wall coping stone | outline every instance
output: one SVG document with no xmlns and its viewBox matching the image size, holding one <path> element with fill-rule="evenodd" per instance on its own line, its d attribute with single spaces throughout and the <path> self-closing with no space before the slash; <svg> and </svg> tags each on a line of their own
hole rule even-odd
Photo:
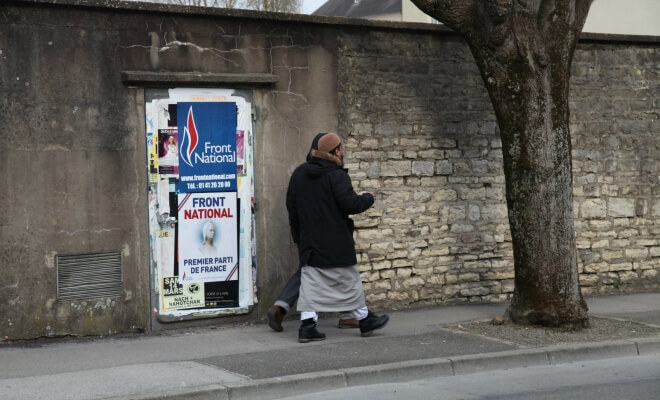
<svg viewBox="0 0 660 400">
<path fill-rule="evenodd" d="M 163 84 L 192 85 L 216 85 L 221 84 L 244 85 L 271 85 L 279 82 L 279 77 L 275 75 L 262 73 L 217 73 L 173 72 L 130 71 L 121 71 L 122 81 L 126 84 L 137 84 L 143 86 L 159 86 Z"/>
</svg>

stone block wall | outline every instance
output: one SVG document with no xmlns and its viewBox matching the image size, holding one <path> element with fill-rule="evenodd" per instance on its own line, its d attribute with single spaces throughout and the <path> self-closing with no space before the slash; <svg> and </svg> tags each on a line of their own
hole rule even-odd
<svg viewBox="0 0 660 400">
<path fill-rule="evenodd" d="M 658 119 L 660 85 L 659 52 L 657 46 L 634 45 L 624 46 L 588 43 L 579 47 L 573 64 L 571 102 L 572 117 L 574 193 L 578 255 L 581 262 L 579 266 L 581 284 L 585 293 L 606 293 L 620 291 L 657 289 L 660 267 L 660 134 Z"/>
<path fill-rule="evenodd" d="M 338 85 L 340 112 L 340 131 L 346 136 L 346 162 L 357 190 L 377 193 L 376 206 L 356 218 L 356 238 L 363 281 L 369 303 L 380 308 L 401 308 L 416 304 L 475 301 L 504 301 L 512 296 L 514 274 L 499 134 L 494 113 L 474 60 L 466 45 L 459 37 L 405 32 L 376 31 L 340 35 Z M 658 61 L 658 46 L 602 45 L 585 43 L 576 51 L 571 92 L 576 230 L 582 284 L 584 294 L 658 289 L 660 264 L 660 201 L 658 197 L 658 171 L 660 139 L 657 126 Z"/>
</svg>

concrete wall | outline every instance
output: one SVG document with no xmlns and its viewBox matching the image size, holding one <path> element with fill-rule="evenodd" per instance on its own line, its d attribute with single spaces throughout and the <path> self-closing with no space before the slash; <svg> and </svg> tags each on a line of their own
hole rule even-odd
<svg viewBox="0 0 660 400">
<path fill-rule="evenodd" d="M 304 157 L 314 133 L 338 129 L 347 139 L 347 160 L 356 188 L 380 192 L 377 207 L 357 219 L 357 242 L 366 292 L 373 308 L 401 308 L 448 301 L 497 301 L 510 297 L 513 273 L 497 130 L 492 109 L 471 56 L 460 38 L 437 27 L 312 17 L 126 3 L 75 0 L 7 1 L 0 4 L 0 79 L 4 95 L 0 100 L 0 124 L 5 127 L 0 144 L 4 212 L 0 214 L 0 336 L 12 339 L 69 334 L 101 334 L 151 329 L 144 111 L 144 87 L 209 86 L 252 89 L 256 113 L 256 172 L 258 305 L 250 315 L 206 321 L 210 323 L 260 320 L 298 262 L 290 237 L 283 197 L 290 172 Z M 658 82 L 658 40 L 645 43 L 584 41 L 576 53 L 572 91 L 577 226 L 582 276 L 587 292 L 658 289 L 660 257 L 657 106 Z M 57 301 L 55 256 L 110 251 L 123 253 L 123 296 L 80 301 Z M 154 72 L 157 80 L 146 83 L 122 81 L 123 71 Z M 264 85 L 250 79 L 256 74 L 278 77 L 277 83 Z M 209 74 L 240 74 L 240 83 L 227 83 L 227 77 Z M 191 321 L 173 327 L 194 326 Z"/>
<path fill-rule="evenodd" d="M 122 71 L 165 72 L 161 81 L 148 85 L 163 87 L 211 85 L 230 88 L 236 84 L 183 81 L 171 73 L 188 72 L 243 74 L 242 88 L 253 89 L 256 120 L 256 188 L 259 297 L 263 305 L 273 302 L 283 282 L 297 268 L 296 253 L 291 241 L 283 200 L 289 173 L 304 158 L 312 138 L 317 131 L 337 130 L 336 63 L 336 28 L 254 17 L 254 12 L 231 17 L 224 15 L 201 15 L 186 8 L 133 4 L 123 10 L 114 2 L 101 2 L 98 8 L 79 1 L 4 2 L 0 7 L 0 80 L 5 95 L 0 100 L 0 122 L 5 128 L 0 148 L 4 188 L 0 195 L 5 208 L 0 217 L 0 264 L 4 273 L 0 276 L 0 337 L 18 338 L 71 334 L 99 334 L 150 329 L 149 268 L 145 145 L 144 90 L 142 84 L 122 82 Z M 120 298 L 57 302 L 55 256 L 119 251 L 123 254 L 123 294 Z M 251 84 L 249 74 L 268 74 L 278 77 L 276 85 Z M 258 309 L 244 319 L 258 319 L 263 313 Z"/>
<path fill-rule="evenodd" d="M 73 333 L 96 334 L 145 329 L 149 318 L 148 277 L 143 267 L 147 262 L 147 250 L 144 166 L 145 145 L 139 132 L 143 130 L 141 91 L 127 89 L 117 77 L 121 64 L 120 48 L 122 27 L 131 26 L 128 21 L 111 12 L 30 6 L 18 7 L 3 3 L 0 9 L 0 79 L 3 95 L 0 101 L 0 124 L 4 127 L 0 144 L 0 162 L 2 166 L 2 188 L 0 199 L 4 209 L 0 218 L 0 263 L 2 270 L 0 281 L 0 335 L 17 338 Z M 122 252 L 124 291 L 122 298 L 75 302 L 57 302 L 56 255 Z"/>
</svg>

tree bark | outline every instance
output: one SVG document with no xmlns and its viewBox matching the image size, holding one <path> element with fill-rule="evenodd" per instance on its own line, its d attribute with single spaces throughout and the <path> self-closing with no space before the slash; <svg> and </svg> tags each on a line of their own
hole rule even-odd
<svg viewBox="0 0 660 400">
<path fill-rule="evenodd" d="M 507 204 L 514 253 L 515 279 L 514 295 L 507 314 L 517 323 L 580 328 L 588 325 L 587 307 L 579 287 L 573 216 L 572 169 L 568 98 L 570 73 L 573 52 L 592 0 L 412 0 L 422 11 L 443 22 L 466 38 L 482 75 L 496 114 L 502 140 Z"/>
</svg>

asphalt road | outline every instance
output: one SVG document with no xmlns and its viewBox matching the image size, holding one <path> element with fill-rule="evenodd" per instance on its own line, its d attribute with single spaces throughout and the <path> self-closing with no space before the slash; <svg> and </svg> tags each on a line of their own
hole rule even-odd
<svg viewBox="0 0 660 400">
<path fill-rule="evenodd" d="M 621 358 L 552 366 L 523 368 L 449 377 L 426 379 L 402 383 L 350 387 L 332 391 L 286 398 L 281 400 L 324 400 L 347 399 L 376 400 L 424 399 L 435 400 L 473 400 L 477 399 L 500 400 L 618 400 L 622 399 L 653 400 L 660 398 L 660 355 L 654 356 Z"/>
</svg>

